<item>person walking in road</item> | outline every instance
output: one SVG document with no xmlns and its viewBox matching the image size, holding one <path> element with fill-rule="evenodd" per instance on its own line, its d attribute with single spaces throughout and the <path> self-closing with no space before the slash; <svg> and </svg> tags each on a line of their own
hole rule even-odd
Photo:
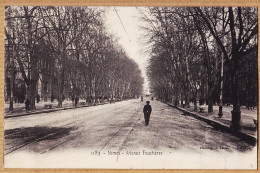
<svg viewBox="0 0 260 173">
<path fill-rule="evenodd" d="M 27 98 L 26 97 L 25 106 L 26 112 L 30 111 L 29 110 L 29 107 L 31 103 L 29 99 Z"/>
<path fill-rule="evenodd" d="M 150 102 L 148 101 L 146 101 L 146 104 L 143 109 L 144 117 L 145 121 L 145 125 L 146 127 L 149 123 L 150 115 L 152 111 L 152 108 L 150 104 L 149 106 Z"/>
</svg>

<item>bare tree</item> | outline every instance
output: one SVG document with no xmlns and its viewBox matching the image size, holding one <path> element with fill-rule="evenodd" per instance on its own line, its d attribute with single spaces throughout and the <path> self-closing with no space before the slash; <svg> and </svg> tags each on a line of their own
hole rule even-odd
<svg viewBox="0 0 260 173">
<path fill-rule="evenodd" d="M 236 129 L 240 129 L 241 115 L 238 94 L 239 96 L 239 78 L 241 66 L 242 59 L 248 54 L 257 49 L 257 44 L 256 39 L 258 31 L 258 25 L 257 12 L 256 8 L 237 7 L 237 8 L 232 7 L 228 7 L 223 10 L 227 12 L 227 17 L 219 17 L 215 20 L 211 19 L 216 16 L 210 14 L 216 10 L 209 8 L 194 8 L 197 14 L 206 24 L 210 32 L 216 41 L 217 44 L 220 48 L 224 55 L 224 57 L 230 71 L 231 76 L 232 94 L 233 111 L 232 112 L 232 127 Z M 223 36 L 222 31 L 225 30 L 225 37 L 231 38 L 223 40 L 222 38 Z M 220 9 L 220 13 L 215 12 L 217 16 L 225 15 L 225 13 L 221 13 Z M 225 46 L 226 41 L 230 46 L 230 48 Z M 224 25 L 222 24 L 224 21 Z"/>
</svg>

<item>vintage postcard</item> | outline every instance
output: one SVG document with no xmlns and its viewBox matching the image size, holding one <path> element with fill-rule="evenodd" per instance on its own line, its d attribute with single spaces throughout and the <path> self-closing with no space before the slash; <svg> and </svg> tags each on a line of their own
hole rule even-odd
<svg viewBox="0 0 260 173">
<path fill-rule="evenodd" d="M 258 7 L 234 6 L 184 6 L 180 7 L 170 6 L 51 6 L 17 6 L 5 6 L 4 15 L 4 139 L 4 168 L 71 168 L 116 169 L 248 169 L 257 170 L 258 164 Z"/>
</svg>

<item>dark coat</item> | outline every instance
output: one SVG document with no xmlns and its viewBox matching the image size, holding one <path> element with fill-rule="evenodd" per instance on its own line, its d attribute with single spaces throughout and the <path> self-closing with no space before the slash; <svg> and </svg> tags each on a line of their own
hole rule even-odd
<svg viewBox="0 0 260 173">
<path fill-rule="evenodd" d="M 28 106 L 31 104 L 30 100 L 28 98 L 25 102 L 25 105 Z"/>
<path fill-rule="evenodd" d="M 143 112 L 146 113 L 151 114 L 152 110 L 152 109 L 151 105 L 145 105 L 143 109 Z"/>
</svg>

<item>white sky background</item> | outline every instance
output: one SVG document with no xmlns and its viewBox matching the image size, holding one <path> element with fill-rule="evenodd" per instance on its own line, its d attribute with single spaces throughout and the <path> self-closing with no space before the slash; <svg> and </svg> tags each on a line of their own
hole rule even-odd
<svg viewBox="0 0 260 173">
<path fill-rule="evenodd" d="M 146 72 L 147 61 L 148 59 L 148 55 L 143 53 L 144 51 L 142 44 L 145 44 L 139 39 L 142 37 L 142 33 L 145 32 L 140 27 L 142 21 L 139 18 L 140 15 L 136 7 L 115 7 L 116 10 L 120 18 L 119 19 L 114 9 L 114 7 L 109 7 L 106 16 L 106 25 L 108 29 L 108 32 L 118 37 L 119 44 L 121 45 L 127 54 L 129 58 L 133 59 L 139 66 L 140 69 L 145 80 L 144 85 L 144 90 L 148 89 L 149 84 L 148 83 Z M 120 19 L 121 19 L 122 22 L 126 30 L 126 33 L 125 31 L 121 23 L 120 24 Z M 142 9 L 139 6 L 138 9 Z"/>
</svg>

